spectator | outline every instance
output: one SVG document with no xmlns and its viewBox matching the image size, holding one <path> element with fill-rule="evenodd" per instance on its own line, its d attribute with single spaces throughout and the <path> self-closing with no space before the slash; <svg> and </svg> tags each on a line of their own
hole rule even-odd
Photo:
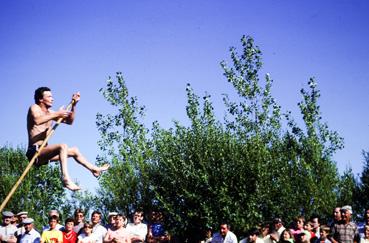
<svg viewBox="0 0 369 243">
<path fill-rule="evenodd" d="M 97 240 L 97 243 L 102 243 L 105 236 L 107 232 L 106 228 L 100 224 L 101 222 L 101 213 L 98 211 L 94 211 L 91 216 L 91 220 L 93 227 L 92 231 L 93 237 L 94 238 Z"/>
<path fill-rule="evenodd" d="M 212 239 L 212 229 L 213 228 L 209 227 L 205 230 L 204 235 L 204 237 L 202 241 L 199 243 L 211 243 Z"/>
<path fill-rule="evenodd" d="M 4 211 L 2 214 L 2 221 L 3 219 L 2 225 L 0 228 L 0 240 L 3 242 L 15 243 L 17 240 L 15 236 L 17 229 L 17 228 L 15 225 L 11 224 L 12 219 L 14 216 L 14 214 L 12 212 L 8 211 Z"/>
<path fill-rule="evenodd" d="M 369 243 L 369 225 L 365 225 L 365 228 L 364 226 L 365 230 L 364 237 L 363 237 L 360 239 L 360 243 Z"/>
<path fill-rule="evenodd" d="M 63 243 L 76 243 L 77 241 L 77 233 L 73 231 L 74 225 L 74 219 L 72 218 L 68 218 L 65 220 L 65 224 L 64 229 L 62 233 L 63 233 Z"/>
<path fill-rule="evenodd" d="M 272 232 L 269 236 L 269 241 L 266 237 L 266 239 L 264 239 L 265 243 L 269 243 L 270 241 L 270 240 L 274 242 L 278 242 L 281 236 L 282 232 L 286 229 L 283 224 L 283 222 L 281 218 L 274 218 L 273 223 L 274 228 L 274 232 Z"/>
<path fill-rule="evenodd" d="M 364 222 L 363 222 L 358 225 L 359 235 L 360 233 L 360 238 L 364 238 L 365 236 L 365 226 L 369 225 L 369 209 L 366 209 L 364 215 Z"/>
<path fill-rule="evenodd" d="M 295 219 L 295 229 L 291 229 L 291 233 L 294 237 L 296 241 L 298 240 L 297 238 L 299 237 L 299 240 L 305 240 L 306 236 L 304 233 L 304 235 L 298 236 L 299 234 L 304 232 L 305 218 L 302 216 L 300 216 Z"/>
<path fill-rule="evenodd" d="M 312 225 L 312 230 L 315 234 L 315 237 L 318 238 L 320 237 L 320 220 L 318 215 L 313 215 L 310 219 L 310 221 Z"/>
<path fill-rule="evenodd" d="M 40 239 L 41 237 L 39 233 L 34 228 L 34 220 L 31 218 L 27 218 L 22 220 L 25 231 L 23 233 L 18 236 L 18 242 L 21 243 L 40 243 Z"/>
<path fill-rule="evenodd" d="M 328 238 L 328 237 L 330 234 L 330 228 L 328 226 L 324 225 L 320 227 L 320 237 L 316 239 L 315 243 L 331 243 L 331 242 Z"/>
<path fill-rule="evenodd" d="M 116 226 L 115 217 L 119 214 L 116 212 L 110 212 L 108 215 L 108 224 L 105 226 L 107 230 L 110 229 L 114 230 L 114 229 Z"/>
<path fill-rule="evenodd" d="M 143 211 L 135 211 L 135 212 L 133 215 L 133 222 L 128 224 L 127 227 L 128 232 L 132 235 L 132 239 L 131 239 L 133 243 L 145 242 L 146 236 L 148 233 L 148 229 L 147 225 L 142 222 L 144 217 L 143 215 Z"/>
<path fill-rule="evenodd" d="M 44 230 L 42 233 L 41 238 L 41 243 L 63 243 L 63 236 L 62 231 L 56 228 L 59 223 L 59 219 L 57 215 L 53 215 L 49 217 L 49 228 Z"/>
<path fill-rule="evenodd" d="M 62 226 L 64 225 L 59 224 L 59 220 L 60 220 L 59 216 L 59 212 L 56 210 L 54 209 L 49 211 L 48 215 L 49 219 L 51 216 L 56 216 L 58 218 L 58 222 L 55 227 L 55 229 L 62 231 L 64 227 Z M 42 232 L 46 230 L 49 230 L 50 228 L 50 224 L 47 225 L 42 228 Z"/>
<path fill-rule="evenodd" d="M 104 243 L 131 243 L 131 237 L 129 233 L 125 227 L 126 219 L 126 217 L 121 214 L 117 214 L 115 217 L 116 223 L 116 227 L 115 225 L 114 229 L 108 229 L 107 233 L 104 238 Z"/>
<path fill-rule="evenodd" d="M 236 235 L 232 232 L 230 230 L 230 225 L 227 223 L 224 222 L 220 224 L 220 232 L 217 232 L 213 234 L 212 241 L 210 242 L 215 243 L 237 243 L 237 239 Z"/>
<path fill-rule="evenodd" d="M 291 233 L 288 229 L 285 229 L 282 233 L 280 239 L 279 238 L 279 243 L 293 243 L 294 241 L 293 237 Z"/>
<path fill-rule="evenodd" d="M 16 234 L 17 237 L 21 235 L 25 232 L 25 229 L 23 225 L 23 220 L 27 218 L 28 218 L 28 212 L 24 211 L 17 213 L 18 222 L 17 227 L 18 228 Z"/>
<path fill-rule="evenodd" d="M 151 221 L 148 232 L 148 239 L 147 239 L 149 243 L 154 243 L 161 242 L 159 243 L 169 242 L 170 240 L 170 236 L 164 227 L 164 218 L 162 212 L 152 211 L 150 219 Z"/>
<path fill-rule="evenodd" d="M 240 243 L 264 243 L 264 242 L 260 237 L 259 239 L 260 232 L 257 228 L 253 228 L 248 231 L 248 236 L 247 240 L 246 238 L 241 240 Z"/>
<path fill-rule="evenodd" d="M 84 211 L 81 209 L 79 208 L 75 210 L 74 215 L 74 224 L 73 231 L 78 235 L 82 233 L 84 225 L 85 218 Z"/>
<path fill-rule="evenodd" d="M 332 233 L 333 237 L 331 241 L 334 243 L 354 243 L 352 242 L 358 243 L 359 239 L 359 235 L 357 225 L 351 221 L 352 210 L 351 206 L 345 206 L 341 208 L 341 211 L 342 223 L 337 223 L 333 226 L 332 231 Z"/>
<path fill-rule="evenodd" d="M 78 237 L 78 243 L 96 243 L 97 239 L 92 235 L 92 231 L 93 227 L 92 223 L 88 222 L 85 222 L 84 225 L 83 230 L 81 230 L 81 234 Z"/>
</svg>

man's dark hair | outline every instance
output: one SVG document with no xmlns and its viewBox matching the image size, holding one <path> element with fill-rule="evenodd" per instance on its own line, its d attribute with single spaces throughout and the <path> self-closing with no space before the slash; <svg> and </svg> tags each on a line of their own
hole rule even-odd
<svg viewBox="0 0 369 243">
<path fill-rule="evenodd" d="M 93 211 L 91 215 L 92 217 L 94 214 L 98 214 L 101 218 L 102 214 L 102 213 L 98 211 Z"/>
<path fill-rule="evenodd" d="M 36 104 L 37 104 L 41 103 L 38 101 L 43 98 L 43 92 L 47 91 L 51 91 L 51 89 L 47 87 L 40 87 L 36 89 L 34 95 L 34 99 Z"/>
<path fill-rule="evenodd" d="M 59 217 L 56 215 L 52 215 L 49 217 L 49 221 L 47 222 L 51 222 L 53 220 L 57 220 L 55 221 L 59 222 Z"/>
<path fill-rule="evenodd" d="M 80 213 L 84 215 L 85 215 L 83 210 L 81 208 L 77 208 L 74 212 L 74 217 L 77 217 L 79 213 L 80 215 Z"/>
<path fill-rule="evenodd" d="M 251 236 L 255 235 L 259 235 L 260 233 L 259 229 L 255 227 L 253 228 L 251 228 L 248 232 L 249 235 Z"/>
<path fill-rule="evenodd" d="M 69 217 L 65 220 L 65 225 L 70 222 L 73 222 L 74 224 L 74 219 Z"/>
</svg>

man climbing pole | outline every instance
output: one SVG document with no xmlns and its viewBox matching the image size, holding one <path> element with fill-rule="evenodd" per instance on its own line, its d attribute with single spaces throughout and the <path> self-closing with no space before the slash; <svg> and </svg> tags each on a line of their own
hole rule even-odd
<svg viewBox="0 0 369 243">
<path fill-rule="evenodd" d="M 72 191 L 76 191 L 81 189 L 70 178 L 67 166 L 67 161 L 69 157 L 73 157 L 74 160 L 89 170 L 96 177 L 100 176 L 101 173 L 109 168 L 108 163 L 100 167 L 92 164 L 82 155 L 77 147 L 70 147 L 66 144 L 47 144 L 40 152 L 38 150 L 40 146 L 44 141 L 52 128 L 53 121 L 57 121 L 58 119 L 62 119 L 62 122 L 70 125 L 73 123 L 75 116 L 76 105 L 80 99 L 80 94 L 78 93 L 73 94 L 72 99 L 73 100 L 70 111 L 61 107 L 58 111 L 51 110 L 54 100 L 51 91 L 48 87 L 41 87 L 35 90 L 34 98 L 35 102 L 28 110 L 27 119 L 28 142 L 27 157 L 30 161 L 36 152 L 38 152 L 38 156 L 34 162 L 35 166 L 47 165 L 50 161 L 59 161 L 61 168 L 63 186 Z"/>
</svg>

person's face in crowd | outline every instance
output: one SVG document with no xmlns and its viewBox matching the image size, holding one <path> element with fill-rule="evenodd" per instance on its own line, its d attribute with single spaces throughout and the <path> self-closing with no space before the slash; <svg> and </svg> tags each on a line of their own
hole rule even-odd
<svg viewBox="0 0 369 243">
<path fill-rule="evenodd" d="M 28 233 L 29 232 L 33 229 L 33 224 L 31 223 L 27 224 L 24 224 L 25 231 Z"/>
<path fill-rule="evenodd" d="M 261 231 L 261 235 L 264 237 L 268 235 L 269 233 L 269 227 L 263 226 L 265 227 L 262 227 Z"/>
<path fill-rule="evenodd" d="M 17 224 L 18 222 L 18 218 L 14 216 L 12 216 L 11 219 L 11 224 Z"/>
<path fill-rule="evenodd" d="M 84 217 L 83 213 L 77 213 L 76 217 L 75 215 L 75 220 L 78 224 L 79 223 L 83 222 L 84 218 Z"/>
<path fill-rule="evenodd" d="M 67 222 L 67 225 L 66 223 L 65 228 L 66 232 L 68 232 L 72 231 L 74 226 L 74 222 Z"/>
<path fill-rule="evenodd" d="M 304 229 L 308 231 L 312 231 L 313 228 L 310 222 L 309 222 L 304 225 Z"/>
<path fill-rule="evenodd" d="M 249 242 L 252 243 L 256 242 L 258 236 L 255 234 L 253 235 L 249 235 Z"/>
<path fill-rule="evenodd" d="M 115 216 L 116 226 L 118 228 L 122 228 L 124 225 L 124 218 L 121 216 L 117 216 L 116 218 Z"/>
<path fill-rule="evenodd" d="M 283 232 L 283 236 L 282 236 L 284 240 L 287 240 L 291 238 L 291 236 L 288 230 L 286 230 Z"/>
<path fill-rule="evenodd" d="M 283 223 L 277 222 L 273 224 L 275 225 L 274 226 L 275 230 L 279 230 L 277 229 L 281 228 L 282 224 Z"/>
<path fill-rule="evenodd" d="M 351 217 L 351 213 L 347 210 L 341 210 L 341 216 L 343 221 L 348 222 L 350 221 Z"/>
<path fill-rule="evenodd" d="M 317 218 L 313 218 L 311 221 L 313 229 L 317 230 L 320 226 L 319 219 Z"/>
<path fill-rule="evenodd" d="M 304 227 L 304 221 L 301 219 L 297 219 L 296 223 L 297 229 L 303 229 Z"/>
<path fill-rule="evenodd" d="M 51 219 L 49 222 L 50 229 L 55 229 L 57 224 L 58 224 L 58 221 L 55 219 Z"/>
<path fill-rule="evenodd" d="M 336 221 L 340 221 L 342 219 L 341 216 L 341 211 L 339 207 L 338 207 L 334 209 L 334 220 Z"/>
<path fill-rule="evenodd" d="M 90 235 L 92 232 L 92 228 L 94 228 L 90 225 L 85 225 L 84 228 L 84 233 L 85 231 L 86 235 Z"/>
<path fill-rule="evenodd" d="M 8 225 L 11 223 L 11 217 L 4 216 L 3 219 L 3 225 L 7 226 Z"/>
<path fill-rule="evenodd" d="M 226 224 L 222 224 L 220 227 L 220 232 L 223 237 L 225 237 L 227 234 L 229 230 L 228 225 Z"/>
<path fill-rule="evenodd" d="M 142 222 L 143 218 L 143 217 L 142 213 L 138 212 L 136 212 L 133 217 L 134 224 L 140 224 Z"/>
<path fill-rule="evenodd" d="M 22 222 L 23 220 L 27 218 L 27 215 L 25 214 L 23 214 L 18 217 L 18 222 Z"/>
<path fill-rule="evenodd" d="M 100 222 L 101 216 L 99 214 L 95 213 L 91 216 L 91 220 L 93 224 L 98 224 Z"/>
<path fill-rule="evenodd" d="M 325 240 L 327 238 L 328 234 L 326 231 L 322 230 L 320 232 L 320 239 Z"/>
</svg>

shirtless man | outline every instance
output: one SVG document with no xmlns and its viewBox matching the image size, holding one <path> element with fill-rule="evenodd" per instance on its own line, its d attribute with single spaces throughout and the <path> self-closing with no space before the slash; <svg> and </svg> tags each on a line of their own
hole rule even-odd
<svg viewBox="0 0 369 243">
<path fill-rule="evenodd" d="M 29 108 L 27 116 L 28 144 L 27 157 L 30 161 L 52 129 L 53 121 L 63 118 L 62 122 L 70 125 L 74 122 L 76 105 L 80 99 L 80 94 L 78 93 L 73 94 L 72 98 L 74 101 L 70 111 L 63 108 L 61 108 L 57 111 L 50 110 L 54 100 L 51 91 L 48 87 L 41 87 L 37 89 L 36 88 L 34 96 L 35 103 Z M 72 191 L 80 190 L 80 187 L 75 184 L 71 179 L 68 172 L 67 165 L 68 157 L 73 157 L 74 160 L 92 172 L 95 177 L 99 177 L 101 173 L 109 168 L 108 164 L 98 167 L 90 163 L 79 151 L 77 147 L 69 147 L 65 144 L 53 144 L 51 145 L 47 145 L 40 151 L 38 156 L 34 163 L 37 166 L 45 165 L 52 161 L 60 161 L 63 185 L 67 188 Z"/>
</svg>

